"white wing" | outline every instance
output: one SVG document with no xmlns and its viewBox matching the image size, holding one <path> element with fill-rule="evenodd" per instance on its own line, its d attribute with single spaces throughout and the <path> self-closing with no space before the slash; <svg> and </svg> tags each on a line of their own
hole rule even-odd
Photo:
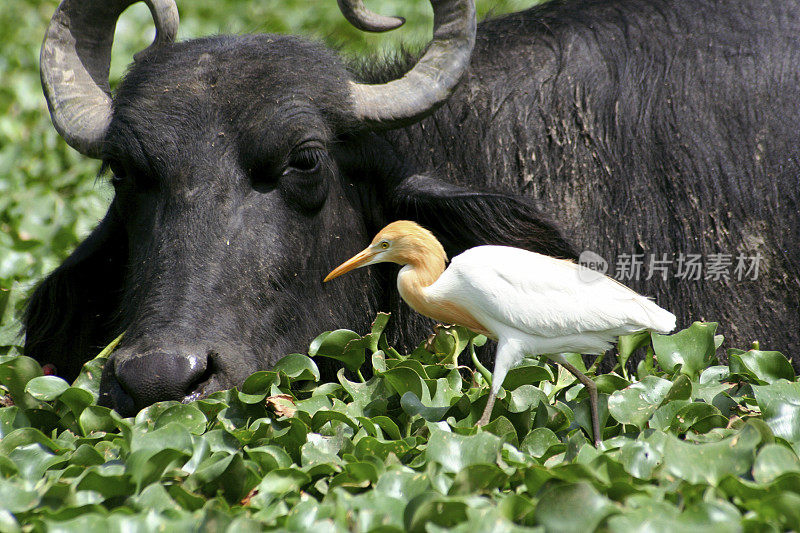
<svg viewBox="0 0 800 533">
<path fill-rule="evenodd" d="M 540 337 L 565 337 L 589 333 L 598 333 L 605 338 L 647 329 L 665 332 L 674 329 L 675 317 L 651 301 L 612 279 L 590 271 L 571 262 L 557 259 L 516 248 L 497 246 L 480 246 L 466 251 L 453 259 L 450 265 L 437 281 L 426 290 L 429 296 L 450 301 L 467 309 L 483 324 L 498 334 L 510 328 L 524 334 Z"/>
</svg>

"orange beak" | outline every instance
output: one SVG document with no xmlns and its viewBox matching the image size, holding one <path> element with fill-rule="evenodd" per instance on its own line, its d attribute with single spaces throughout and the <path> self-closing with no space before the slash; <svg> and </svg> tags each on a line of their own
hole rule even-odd
<svg viewBox="0 0 800 533">
<path fill-rule="evenodd" d="M 323 282 L 326 282 L 344 274 L 354 269 L 372 264 L 373 263 L 378 252 L 372 250 L 368 247 L 337 267 L 326 276 Z"/>
</svg>

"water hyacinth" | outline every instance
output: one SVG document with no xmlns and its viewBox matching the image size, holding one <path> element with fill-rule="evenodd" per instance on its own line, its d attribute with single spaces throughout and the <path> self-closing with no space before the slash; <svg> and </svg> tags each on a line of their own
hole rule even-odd
<svg viewBox="0 0 800 533">
<path fill-rule="evenodd" d="M 721 341 L 714 323 L 696 323 L 677 334 L 624 340 L 620 351 L 640 349 L 646 356 L 634 371 L 619 364 L 610 373 L 599 375 L 576 355 L 569 358 L 594 378 L 601 392 L 602 447 L 593 448 L 586 392 L 570 373 L 530 358 L 510 373 L 489 425 L 479 431 L 473 426 L 484 408 L 489 388 L 483 374 L 468 361 L 482 339 L 459 327 L 442 327 L 410 354 L 399 354 L 381 334 L 390 316 L 380 314 L 367 334 L 343 330 L 325 332 L 312 342 L 308 354 L 288 354 L 273 370 L 254 373 L 241 386 L 191 403 L 161 402 L 129 419 L 96 404 L 101 366 L 113 346 L 88 363 L 74 384 L 44 374 L 36 362 L 19 354 L 0 357 L 1 408 L 0 417 L 0 527 L 3 531 L 96 528 L 191 531 L 199 526 L 216 530 L 433 531 L 449 530 L 550 531 L 710 528 L 734 530 L 800 529 L 800 384 L 783 356 L 775 352 L 730 350 L 729 365 L 717 364 Z M 342 364 L 335 383 L 322 383 L 315 359 L 333 358 Z"/>
</svg>

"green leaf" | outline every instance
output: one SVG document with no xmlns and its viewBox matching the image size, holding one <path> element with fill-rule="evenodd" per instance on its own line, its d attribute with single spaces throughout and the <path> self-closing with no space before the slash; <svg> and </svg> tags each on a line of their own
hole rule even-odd
<svg viewBox="0 0 800 533">
<path fill-rule="evenodd" d="M 358 431 L 359 427 L 358 423 L 344 413 L 333 410 L 319 410 L 313 416 L 311 422 L 311 431 L 318 431 L 327 423 L 334 421 L 342 422 L 344 424 L 350 427 L 354 433 Z"/>
<path fill-rule="evenodd" d="M 693 531 L 700 530 L 705 528 L 712 529 L 714 531 L 735 533 L 742 530 L 742 516 L 738 509 L 733 505 L 727 502 L 717 501 L 710 501 L 708 502 L 701 502 L 688 508 L 680 517 L 680 523 Z"/>
<path fill-rule="evenodd" d="M 181 425 L 191 433 L 196 435 L 200 435 L 205 432 L 207 421 L 205 415 L 195 405 L 189 404 L 180 404 L 171 406 L 157 417 L 155 422 L 154 429 L 158 429 L 173 423 Z"/>
<path fill-rule="evenodd" d="M 604 519 L 618 511 L 611 501 L 587 483 L 557 485 L 544 493 L 537 504 L 535 514 L 537 520 L 549 532 L 565 532 L 594 531 Z"/>
<path fill-rule="evenodd" d="M 32 443 L 26 445 L 18 446 L 7 455 L 16 464 L 18 474 L 24 479 L 35 482 L 41 479 L 44 475 L 45 471 L 54 465 L 66 462 L 66 457 L 55 455 L 52 451 L 44 446 L 40 443 Z"/>
<path fill-rule="evenodd" d="M 376 416 L 370 419 L 373 423 L 380 427 L 382 431 L 388 435 L 390 439 L 399 440 L 401 439 L 401 435 L 398 427 L 396 423 L 391 419 L 385 416 Z"/>
<path fill-rule="evenodd" d="M 46 401 L 51 401 L 59 397 L 69 386 L 67 382 L 61 378 L 54 376 L 40 376 L 32 379 L 28 382 L 25 388 L 25 392 L 39 400 Z"/>
<path fill-rule="evenodd" d="M 780 476 L 788 472 L 800 472 L 800 461 L 796 453 L 782 445 L 774 444 L 767 444 L 760 450 L 755 462 L 753 469 L 753 478 L 760 483 L 770 483 Z"/>
<path fill-rule="evenodd" d="M 163 485 L 154 483 L 144 488 L 141 493 L 133 497 L 130 501 L 133 507 L 140 512 L 150 512 L 155 511 L 159 513 L 180 511 L 181 507 L 171 497 Z"/>
<path fill-rule="evenodd" d="M 94 358 L 86 362 L 83 366 L 78 376 L 71 387 L 82 389 L 90 393 L 95 399 L 98 398 L 103 366 L 110 355 L 116 348 L 124 336 L 124 332 L 113 340 Z"/>
<path fill-rule="evenodd" d="M 79 425 L 83 432 L 84 437 L 96 432 L 114 432 L 118 427 L 115 420 L 112 416 L 110 408 L 91 405 L 82 411 L 78 419 Z"/>
<path fill-rule="evenodd" d="M 694 402 L 685 406 L 678 411 L 672 424 L 670 429 L 680 434 L 685 433 L 691 429 L 693 429 L 699 433 L 706 433 L 715 427 L 725 427 L 728 421 L 725 417 L 723 417 L 717 408 L 712 405 L 700 402 Z"/>
<path fill-rule="evenodd" d="M 422 398 L 426 401 L 430 401 L 430 394 L 427 386 L 424 382 L 422 377 L 414 370 L 408 367 L 397 367 L 387 371 L 383 376 L 386 381 L 396 393 L 402 397 L 405 393 L 410 392 L 418 398 Z"/>
<path fill-rule="evenodd" d="M 609 374 L 602 374 L 596 377 L 594 380 L 600 393 L 605 393 L 609 395 L 618 390 L 621 390 L 627 387 L 631 384 L 628 380 L 616 374 L 611 373 Z"/>
<path fill-rule="evenodd" d="M 123 332 L 110 342 L 94 359 L 107 359 L 113 352 L 122 340 L 124 338 L 125 332 Z"/>
<path fill-rule="evenodd" d="M 455 434 L 432 427 L 425 454 L 428 460 L 434 461 L 440 464 L 445 472 L 457 473 L 466 467 L 477 464 L 496 464 L 502 444 L 502 440 L 496 436 L 486 432 L 481 431 L 474 435 L 468 436 Z"/>
<path fill-rule="evenodd" d="M 468 507 L 465 502 L 442 496 L 436 493 L 422 493 L 409 502 L 404 512 L 404 521 L 406 530 L 412 533 L 423 533 L 431 525 L 437 525 L 443 527 L 451 527 L 466 520 Z"/>
<path fill-rule="evenodd" d="M 39 443 L 57 453 L 60 453 L 72 446 L 64 445 L 45 436 L 42 432 L 33 428 L 23 427 L 10 432 L 0 440 L 0 455 L 6 455 L 19 446 L 35 443 Z"/>
<path fill-rule="evenodd" d="M 103 464 L 105 461 L 105 457 L 88 444 L 81 444 L 69 458 L 69 463 L 85 467 L 90 466 Z"/>
<path fill-rule="evenodd" d="M 273 385 L 280 384 L 280 378 L 276 371 L 258 371 L 247 377 L 241 387 L 241 393 L 238 398 L 243 402 L 248 403 L 258 403 L 271 393 Z"/>
<path fill-rule="evenodd" d="M 86 469 L 77 484 L 77 490 L 82 491 L 91 491 L 99 493 L 103 498 L 108 499 L 120 497 L 125 497 L 133 493 L 135 489 L 135 485 L 131 482 L 122 465 L 115 464 L 113 465 L 107 465 L 93 466 Z"/>
<path fill-rule="evenodd" d="M 467 495 L 475 493 L 487 492 L 502 487 L 508 479 L 508 475 L 500 468 L 496 465 L 484 464 L 474 464 L 467 467 L 457 473 L 450 490 L 448 494 L 455 495 L 460 494 Z"/>
<path fill-rule="evenodd" d="M 608 521 L 609 531 L 616 533 L 626 533 L 631 531 L 659 533 L 673 533 L 680 518 L 679 510 L 673 505 L 669 503 L 652 499 L 637 499 L 635 508 L 628 510 L 624 513 L 610 517 Z"/>
<path fill-rule="evenodd" d="M 0 478 L 0 502 L 2 502 L 2 509 L 6 510 L 12 513 L 23 513 L 34 508 L 39 504 L 40 498 L 36 491 L 32 490 L 27 490 L 7 480 Z"/>
<path fill-rule="evenodd" d="M 680 367 L 680 372 L 694 378 L 698 376 L 704 369 L 713 364 L 715 350 L 714 333 L 718 324 L 711 322 L 707 323 L 695 322 L 688 328 L 671 335 L 651 334 L 653 346 L 659 365 L 668 373 L 674 372 L 676 368 Z"/>
<path fill-rule="evenodd" d="M 157 450 L 170 449 L 190 453 L 193 449 L 192 437 L 186 427 L 174 421 L 172 421 L 164 426 L 152 431 L 144 432 L 134 432 L 131 440 L 130 447 L 131 452 L 135 452 L 139 450 Z"/>
<path fill-rule="evenodd" d="M 350 397 L 356 410 L 363 410 L 376 401 L 385 400 L 385 397 L 393 392 L 384 382 L 380 377 L 374 377 L 365 383 L 351 382 L 344 377 L 344 369 L 340 369 L 337 373 L 337 377 L 342 387 Z M 371 413 L 367 416 L 375 416 L 380 413 Z M 366 414 L 362 412 L 357 414 Z"/>
<path fill-rule="evenodd" d="M 622 424 L 630 424 L 642 429 L 672 388 L 673 384 L 667 380 L 652 376 L 645 376 L 640 382 L 634 383 L 625 389 L 612 393 L 609 398 L 608 403 L 609 414 Z"/>
<path fill-rule="evenodd" d="M 764 421 L 769 425 L 775 435 L 792 443 L 796 452 L 800 451 L 800 382 L 790 383 L 782 379 L 769 385 L 753 386 L 756 400 L 762 412 Z"/>
<path fill-rule="evenodd" d="M 648 344 L 650 340 L 650 336 L 648 332 L 644 331 L 628 335 L 623 335 L 619 337 L 618 345 L 617 346 L 619 354 L 619 362 L 624 374 L 628 359 L 637 349 Z"/>
<path fill-rule="evenodd" d="M 349 371 L 355 372 L 364 364 L 366 356 L 363 343 L 358 343 L 350 344 L 352 341 L 361 340 L 361 336 L 350 330 L 341 329 L 324 333 L 315 338 L 310 345 L 308 353 L 310 357 L 326 357 L 341 361 Z"/>
<path fill-rule="evenodd" d="M 380 476 L 375 486 L 375 490 L 382 495 L 393 498 L 405 501 L 411 500 L 418 495 L 431 489 L 430 478 L 426 475 L 405 469 L 388 471 Z"/>
<path fill-rule="evenodd" d="M 28 409 L 38 406 L 38 401 L 24 391 L 28 382 L 36 377 L 42 376 L 42 372 L 41 368 L 37 362 L 31 358 L 23 356 L 17 356 L 0 363 L 0 384 L 8 390 L 16 406 Z"/>
<path fill-rule="evenodd" d="M 503 383 L 503 387 L 508 391 L 513 390 L 523 385 L 538 383 L 542 381 L 550 381 L 555 379 L 551 369 L 547 366 L 538 365 L 533 363 L 513 367 L 508 373 Z"/>
<path fill-rule="evenodd" d="M 650 442 L 647 440 L 638 440 L 636 441 L 629 441 L 624 444 L 620 450 L 619 457 L 620 462 L 626 471 L 635 477 L 644 480 L 650 479 L 656 469 L 662 464 L 663 460 L 662 446 L 658 443 Z"/>
<path fill-rule="evenodd" d="M 680 375 L 675 378 L 669 391 L 662 401 L 664 403 L 676 400 L 687 400 L 691 398 L 692 392 L 692 383 L 686 375 Z"/>
<path fill-rule="evenodd" d="M 780 530 L 792 531 L 796 531 L 800 530 L 800 495 L 792 492 L 784 491 L 776 494 L 768 495 L 758 500 L 747 502 L 747 507 L 772 524 L 777 524 Z"/>
<path fill-rule="evenodd" d="M 94 403 L 95 399 L 93 395 L 89 391 L 76 387 L 69 387 L 59 396 L 57 401 L 64 404 L 70 409 L 76 418 L 79 417 L 85 408 Z"/>
<path fill-rule="evenodd" d="M 282 447 L 270 445 L 265 445 L 252 448 L 245 447 L 245 451 L 248 457 L 257 463 L 262 470 L 266 472 L 276 469 L 290 467 L 292 463 L 292 459 Z"/>
<path fill-rule="evenodd" d="M 17 429 L 25 428 L 31 426 L 31 422 L 29 419 L 19 407 L 12 406 L 0 409 L 0 441 L 10 433 Z"/>
<path fill-rule="evenodd" d="M 425 345 L 425 349 L 431 353 L 436 354 L 449 364 L 457 364 L 458 357 L 469 344 L 477 335 L 463 326 L 447 325 L 437 325 L 435 329 L 435 334 L 429 339 Z"/>
<path fill-rule="evenodd" d="M 508 404 L 508 410 L 512 413 L 522 413 L 531 409 L 535 409 L 539 404 L 547 404 L 549 400 L 546 394 L 540 389 L 532 385 L 521 385 L 508 393 L 506 397 Z"/>
<path fill-rule="evenodd" d="M 276 363 L 272 370 L 275 372 L 284 372 L 287 376 L 293 380 L 311 380 L 317 383 L 321 377 L 317 366 L 312 359 L 304 355 L 295 353 L 285 356 Z"/>
<path fill-rule="evenodd" d="M 746 375 L 751 377 L 756 384 L 771 384 L 782 378 L 793 382 L 795 375 L 790 363 L 782 353 L 774 351 L 767 351 L 751 350 L 740 354 L 733 353 L 729 354 L 730 373 Z"/>
<path fill-rule="evenodd" d="M 275 470 L 266 474 L 256 488 L 258 492 L 251 501 L 251 506 L 263 509 L 276 500 L 283 497 L 288 494 L 297 492 L 302 488 L 310 483 L 311 479 L 306 473 L 294 468 L 288 468 Z"/>
<path fill-rule="evenodd" d="M 722 478 L 728 475 L 738 476 L 749 472 L 754 462 L 756 448 L 762 440 L 761 432 L 748 423 L 740 432 L 733 436 L 714 443 L 692 444 L 667 434 L 655 433 L 646 438 L 663 456 L 663 475 L 671 476 L 695 484 L 703 483 L 716 486 Z"/>
<path fill-rule="evenodd" d="M 376 317 L 371 326 L 371 331 L 369 337 L 369 348 L 372 353 L 379 351 L 379 342 L 384 330 L 387 325 L 391 315 L 390 313 L 379 312 Z"/>
<path fill-rule="evenodd" d="M 150 484 L 158 481 L 167 468 L 171 466 L 178 466 L 184 463 L 189 456 L 189 452 L 173 449 L 165 449 L 158 451 L 151 449 L 143 449 L 135 452 L 129 455 L 126 461 L 126 470 L 130 474 L 130 478 L 136 485 L 138 491 Z"/>
<path fill-rule="evenodd" d="M 201 508 L 206 501 L 200 496 L 191 492 L 181 485 L 173 484 L 167 486 L 167 492 L 178 505 L 189 511 L 195 511 Z"/>
<path fill-rule="evenodd" d="M 10 510 L 0 509 L 0 530 L 9 533 L 17 533 L 22 531 L 21 527 L 14 516 Z"/>
<path fill-rule="evenodd" d="M 560 444 L 558 437 L 550 429 L 544 428 L 536 428 L 529 432 L 525 437 L 520 445 L 520 450 L 538 458 L 544 456 L 552 447 Z"/>
<path fill-rule="evenodd" d="M 366 436 L 358 440 L 355 447 L 355 456 L 359 458 L 364 458 L 370 456 L 375 456 L 380 458 L 385 461 L 390 454 L 400 457 L 410 452 L 414 449 L 414 444 L 407 439 L 399 440 L 389 440 L 377 439 L 373 437 Z"/>
<path fill-rule="evenodd" d="M 470 411 L 469 406 L 469 401 L 466 396 L 461 396 L 459 400 L 450 406 L 434 407 L 426 407 L 415 394 L 409 391 L 404 393 L 401 398 L 401 405 L 404 411 L 410 415 L 419 415 L 427 421 L 436 422 L 452 417 L 459 421 L 469 415 Z"/>
<path fill-rule="evenodd" d="M 221 492 L 227 503 L 232 504 L 239 503 L 248 493 L 253 488 L 257 485 L 260 480 L 253 471 L 248 468 L 243 459 L 241 454 L 232 455 L 228 467 L 213 480 L 212 487 L 215 492 Z"/>
</svg>

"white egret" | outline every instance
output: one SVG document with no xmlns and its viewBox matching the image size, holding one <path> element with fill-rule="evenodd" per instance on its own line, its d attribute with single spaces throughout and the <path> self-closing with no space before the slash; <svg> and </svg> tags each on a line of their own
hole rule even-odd
<svg viewBox="0 0 800 533">
<path fill-rule="evenodd" d="M 417 312 L 441 322 L 461 325 L 498 341 L 489 399 L 478 426 L 485 425 L 489 421 L 497 394 L 509 370 L 526 356 L 544 355 L 563 366 L 583 384 L 589 393 L 595 445 L 600 443 L 597 389 L 595 383 L 567 361 L 562 353 L 600 354 L 609 349 L 619 336 L 645 330 L 667 333 L 673 330 L 676 322 L 675 316 L 617 281 L 567 260 L 558 259 L 517 248 L 502 246 L 480 246 L 469 249 L 454 258 L 445 271 L 447 257 L 442 246 L 430 231 L 411 221 L 396 221 L 383 228 L 368 247 L 332 271 L 323 281 L 328 281 L 353 269 L 381 262 L 393 262 L 402 265 L 397 278 L 398 291 L 405 302 Z"/>
</svg>

